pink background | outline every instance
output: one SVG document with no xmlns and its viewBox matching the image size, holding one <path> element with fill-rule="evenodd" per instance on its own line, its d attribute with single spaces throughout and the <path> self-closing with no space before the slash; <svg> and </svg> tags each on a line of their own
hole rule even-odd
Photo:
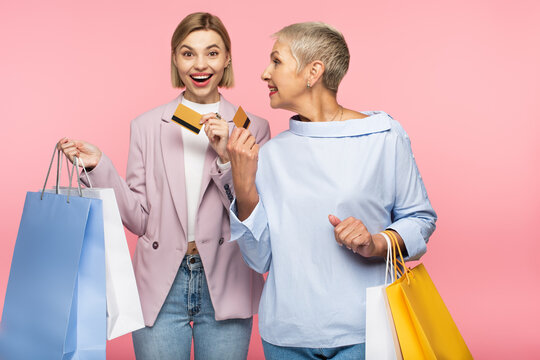
<svg viewBox="0 0 540 360">
<path fill-rule="evenodd" d="M 267 64 L 272 41 L 269 34 L 292 22 L 318 20 L 333 24 L 345 34 L 352 56 L 351 67 L 337 95 L 342 105 L 359 110 L 383 109 L 400 121 L 411 137 L 416 158 L 440 221 L 423 260 L 476 359 L 531 359 L 540 357 L 538 298 L 540 294 L 538 256 L 540 245 L 537 226 L 540 213 L 538 144 L 540 112 L 540 3 L 533 1 L 328 1 L 322 4 L 306 0 L 233 3 L 221 0 L 209 0 L 200 5 L 179 1 L 82 1 L 2 1 L 0 5 L 0 115 L 3 125 L 0 144 L 1 165 L 0 309 L 3 305 L 12 254 L 26 191 L 41 187 L 54 143 L 63 135 L 95 142 L 111 157 L 122 175 L 126 167 L 130 119 L 173 98 L 178 92 L 169 85 L 169 40 L 178 22 L 188 13 L 203 10 L 219 15 L 228 28 L 233 42 L 233 62 L 238 86 L 223 92 L 228 99 L 269 120 L 274 135 L 286 128 L 289 113 L 269 109 L 267 87 L 258 77 Z M 134 359 L 129 335 L 108 343 L 109 359 Z M 263 359 L 261 344 L 255 327 L 249 359 Z M 130 247 L 134 250 L 135 238 L 130 235 Z"/>
</svg>

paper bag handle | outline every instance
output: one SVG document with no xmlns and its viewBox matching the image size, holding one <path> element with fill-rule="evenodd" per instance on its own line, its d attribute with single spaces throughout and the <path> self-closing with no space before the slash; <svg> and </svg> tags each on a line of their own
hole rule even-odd
<svg viewBox="0 0 540 360">
<path fill-rule="evenodd" d="M 90 177 L 89 177 L 83 161 L 82 158 L 79 158 L 80 164 L 85 174 L 88 181 L 89 187 L 89 188 L 93 188 L 92 184 L 91 183 Z"/>
<path fill-rule="evenodd" d="M 391 279 L 390 283 L 394 283 L 394 276 L 392 250 L 392 244 L 390 239 L 388 235 L 383 232 L 383 233 L 380 234 L 385 238 L 387 245 L 386 263 L 385 278 L 385 285 L 388 285 L 388 275 L 389 273 Z"/>
<path fill-rule="evenodd" d="M 393 258 L 394 272 L 396 279 L 398 278 L 397 274 L 398 270 L 402 276 L 405 275 L 407 279 L 408 283 L 410 283 L 409 274 L 410 270 L 406 266 L 397 238 L 392 231 L 384 231 L 383 233 L 388 235 L 392 241 L 393 254 L 392 255 Z M 397 254 L 399 253 L 400 260 L 397 259 Z M 398 264 L 404 269 L 402 272 Z"/>
<path fill-rule="evenodd" d="M 62 160 L 61 151 L 55 146 L 50 163 L 40 198 L 42 200 L 50 174 L 54 160 L 55 155 L 58 154 L 57 159 L 57 169 L 56 184 L 55 189 L 57 195 L 59 192 L 59 185 L 61 172 Z M 69 203 L 69 199 L 72 186 L 72 176 L 75 171 L 75 166 L 79 167 L 78 166 L 78 159 L 79 158 L 75 157 L 71 173 L 69 171 L 69 164 L 67 164 L 69 179 L 69 186 L 67 198 L 67 203 Z M 82 192 L 80 184 L 80 180 L 78 177 L 78 183 L 79 195 L 82 196 Z"/>
</svg>

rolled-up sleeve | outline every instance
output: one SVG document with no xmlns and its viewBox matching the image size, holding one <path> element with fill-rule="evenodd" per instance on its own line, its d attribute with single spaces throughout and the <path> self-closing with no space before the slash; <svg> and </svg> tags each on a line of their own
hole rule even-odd
<svg viewBox="0 0 540 360">
<path fill-rule="evenodd" d="M 398 132 L 396 147 L 395 190 L 395 200 L 394 207 L 392 211 L 392 223 L 388 228 L 396 231 L 402 238 L 405 244 L 408 254 L 407 260 L 417 260 L 425 253 L 427 249 L 426 245 L 431 235 L 435 229 L 435 223 L 437 219 L 437 215 L 431 205 L 424 185 L 416 164 L 412 151 L 410 141 L 404 130 L 400 128 Z"/>
<path fill-rule="evenodd" d="M 271 251 L 270 236 L 267 216 L 262 201 L 260 200 L 248 218 L 242 222 L 237 218 L 236 198 L 230 206 L 230 217 L 231 241 L 236 241 L 238 244 L 245 262 L 249 266 L 254 270 L 262 274 L 268 271 L 271 261 Z"/>
</svg>

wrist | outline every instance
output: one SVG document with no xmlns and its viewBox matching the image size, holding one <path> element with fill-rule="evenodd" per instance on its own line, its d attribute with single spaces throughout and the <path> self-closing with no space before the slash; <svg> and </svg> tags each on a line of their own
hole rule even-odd
<svg viewBox="0 0 540 360">
<path fill-rule="evenodd" d="M 381 233 L 377 233 L 372 235 L 372 239 L 374 246 L 374 250 L 372 256 L 374 256 L 385 257 L 387 252 L 387 244 L 386 240 L 382 234 Z"/>
<path fill-rule="evenodd" d="M 90 162 L 90 164 L 85 164 L 87 171 L 93 170 L 99 163 L 102 157 L 102 154 L 104 154 L 100 151 L 98 151 L 98 153 L 94 162 Z"/>
<path fill-rule="evenodd" d="M 253 202 L 255 199 L 257 203 L 258 201 L 258 193 L 255 186 L 254 185 L 240 186 L 238 189 L 235 184 L 235 193 L 237 200 L 237 201 L 244 202 Z"/>
<path fill-rule="evenodd" d="M 221 164 L 222 165 L 226 164 L 230 162 L 230 158 L 229 158 L 228 154 L 224 154 L 222 155 L 218 155 L 219 159 L 219 160 Z"/>
<path fill-rule="evenodd" d="M 242 221 L 246 220 L 251 214 L 259 202 L 259 198 L 258 194 L 255 188 L 255 191 L 250 191 L 249 193 L 237 195 L 236 198 L 236 202 L 238 218 L 241 222 Z"/>
</svg>

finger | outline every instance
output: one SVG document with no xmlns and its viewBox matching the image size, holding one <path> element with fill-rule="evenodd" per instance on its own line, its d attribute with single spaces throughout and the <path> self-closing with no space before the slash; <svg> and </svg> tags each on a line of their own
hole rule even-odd
<svg viewBox="0 0 540 360">
<path fill-rule="evenodd" d="M 347 246 L 347 247 L 351 248 L 354 239 L 359 236 L 359 234 L 357 230 L 354 226 L 355 225 L 350 225 L 348 226 L 343 228 L 339 231 L 337 231 L 337 227 L 336 226 L 336 231 L 341 242 Z"/>
<path fill-rule="evenodd" d="M 246 134 L 245 138 L 243 142 L 244 146 L 250 149 L 251 149 L 256 142 L 256 140 L 254 136 L 249 131 L 244 129 Z"/>
<path fill-rule="evenodd" d="M 236 143 L 240 135 L 241 131 L 240 129 L 235 127 L 232 132 L 229 138 L 229 143 L 234 144 L 232 143 Z"/>
<path fill-rule="evenodd" d="M 64 151 L 71 148 L 72 147 L 79 149 L 84 147 L 84 143 L 80 141 L 74 140 L 69 140 L 69 141 L 61 145 L 62 150 Z"/>
<path fill-rule="evenodd" d="M 237 137 L 234 142 L 235 147 L 242 148 L 244 148 L 247 140 L 250 135 L 249 131 L 245 130 L 247 129 L 239 128 L 240 129 L 237 128 L 239 132 Z"/>
<path fill-rule="evenodd" d="M 359 247 L 366 246 L 370 244 L 371 235 L 366 229 L 362 227 L 359 231 L 359 236 L 353 240 L 354 244 Z"/>
<path fill-rule="evenodd" d="M 240 133 L 238 138 L 238 142 L 242 144 L 244 144 L 249 136 L 250 136 L 250 132 L 247 130 L 243 128 L 241 128 L 239 129 Z"/>
<path fill-rule="evenodd" d="M 213 126 L 205 126 L 205 131 L 209 139 L 214 140 L 216 137 L 220 139 L 222 138 L 226 138 L 228 134 L 228 128 L 225 129 L 221 127 Z"/>
<path fill-rule="evenodd" d="M 61 145 L 64 144 L 69 141 L 67 137 L 64 137 L 60 139 L 57 143 L 57 149 L 60 150 L 61 150 Z"/>
<path fill-rule="evenodd" d="M 255 137 L 251 136 L 246 140 L 245 144 L 247 148 L 248 147 L 251 150 L 256 143 L 256 141 Z"/>
<path fill-rule="evenodd" d="M 372 237 L 368 234 L 364 233 L 357 239 L 353 242 L 353 250 L 354 252 L 362 254 L 365 250 L 363 249 L 365 249 L 372 245 Z"/>
<path fill-rule="evenodd" d="M 85 147 L 85 143 L 83 141 L 73 140 L 73 141 L 75 145 L 78 149 L 81 149 Z"/>
<path fill-rule="evenodd" d="M 207 125 L 209 124 L 207 122 L 204 126 L 204 130 L 208 138 L 211 139 L 210 133 L 211 131 L 211 127 Z"/>
<path fill-rule="evenodd" d="M 352 248 L 353 242 L 361 233 L 361 225 L 364 225 L 358 220 L 353 217 L 349 217 L 343 221 L 335 227 L 335 233 L 339 241 L 346 245 L 350 249 Z"/>
<path fill-rule="evenodd" d="M 361 233 L 360 234 L 358 231 L 354 231 L 345 237 L 344 242 L 348 244 L 351 249 L 356 250 L 360 247 L 361 247 L 366 244 L 365 234 Z"/>
<path fill-rule="evenodd" d="M 74 146 L 68 146 L 70 147 L 62 148 L 61 150 L 63 153 L 67 155 L 67 154 L 71 152 L 79 150 Z"/>
<path fill-rule="evenodd" d="M 229 131 L 229 127 L 228 123 L 223 120 L 219 120 L 211 119 L 212 125 L 212 126 L 216 126 L 214 127 L 225 130 L 228 132 Z"/>
<path fill-rule="evenodd" d="M 60 144 L 60 150 L 61 150 L 71 147 L 75 147 L 75 143 L 71 141 L 70 141 Z"/>
<path fill-rule="evenodd" d="M 223 121 L 214 119 L 210 119 L 205 123 L 205 127 L 209 127 L 214 129 L 218 129 L 222 131 L 227 131 L 228 133 L 228 124 Z"/>
<path fill-rule="evenodd" d="M 62 144 L 58 144 L 60 145 L 60 150 L 63 150 L 70 147 L 75 147 L 75 146 L 74 142 L 67 140 L 69 141 L 63 142 Z"/>
<path fill-rule="evenodd" d="M 328 214 L 328 218 L 330 222 L 334 227 L 338 225 L 341 221 L 338 217 L 335 216 L 330 214 L 329 216 Z"/>
<path fill-rule="evenodd" d="M 200 120 L 199 122 L 200 124 L 204 124 L 209 120 L 213 118 L 215 118 L 216 114 L 214 113 L 207 113 L 202 115 Z"/>
<path fill-rule="evenodd" d="M 73 164 L 73 161 L 74 157 L 79 155 L 79 152 L 75 149 L 73 150 L 72 150 L 65 152 L 64 153 Z"/>
<path fill-rule="evenodd" d="M 336 226 L 336 230 L 337 232 L 341 232 L 343 229 L 347 227 L 356 220 L 354 217 L 349 217 L 342 221 L 341 222 L 341 223 Z"/>
</svg>

